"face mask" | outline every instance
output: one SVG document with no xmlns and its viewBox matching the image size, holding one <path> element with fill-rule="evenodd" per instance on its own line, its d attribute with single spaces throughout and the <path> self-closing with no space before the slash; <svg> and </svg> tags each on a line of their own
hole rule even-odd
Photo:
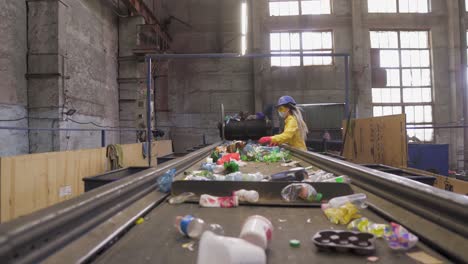
<svg viewBox="0 0 468 264">
<path fill-rule="evenodd" d="M 279 114 L 281 118 L 285 118 L 287 113 L 288 112 L 278 112 L 278 114 Z"/>
</svg>

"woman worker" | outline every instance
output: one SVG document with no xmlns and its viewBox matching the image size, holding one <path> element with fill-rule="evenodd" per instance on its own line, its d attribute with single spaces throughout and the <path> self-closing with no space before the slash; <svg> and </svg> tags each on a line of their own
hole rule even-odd
<svg viewBox="0 0 468 264">
<path fill-rule="evenodd" d="M 278 101 L 277 108 L 280 116 L 285 119 L 285 127 L 283 133 L 270 137 L 262 137 L 259 141 L 260 144 L 264 144 L 268 143 L 273 145 L 286 144 L 299 149 L 306 151 L 307 149 L 305 144 L 305 140 L 308 133 L 308 129 L 306 124 L 303 119 L 301 111 L 302 109 L 296 106 L 296 101 L 290 96 L 282 96 Z"/>
</svg>

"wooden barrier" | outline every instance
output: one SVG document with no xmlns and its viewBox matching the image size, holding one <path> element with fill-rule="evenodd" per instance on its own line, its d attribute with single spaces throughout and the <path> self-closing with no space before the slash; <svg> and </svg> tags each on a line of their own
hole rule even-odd
<svg viewBox="0 0 468 264">
<path fill-rule="evenodd" d="M 402 115 L 397 115 L 371 118 L 351 120 L 349 130 L 346 136 L 346 142 L 344 148 L 343 156 L 349 161 L 361 164 L 383 164 L 396 167 L 407 166 L 407 158 L 408 154 L 406 136 L 406 117 L 403 113 Z M 347 122 L 343 121 L 344 132 L 346 131 Z"/>
<path fill-rule="evenodd" d="M 105 147 L 97 149 L 88 149 L 72 151 L 43 153 L 0 158 L 0 222 L 4 222 L 55 204 L 82 194 L 84 190 L 83 178 L 103 173 L 108 170 Z M 142 151 L 142 143 L 122 145 L 123 153 L 123 162 L 125 167 L 136 166 L 148 166 L 148 159 L 143 158 Z M 157 141 L 152 144 L 153 153 L 152 164 L 156 166 L 158 157 L 172 153 L 172 141 Z"/>
</svg>

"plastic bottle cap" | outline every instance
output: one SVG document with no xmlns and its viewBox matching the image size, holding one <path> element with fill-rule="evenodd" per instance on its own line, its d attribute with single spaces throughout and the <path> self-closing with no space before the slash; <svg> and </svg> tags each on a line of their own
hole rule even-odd
<svg viewBox="0 0 468 264">
<path fill-rule="evenodd" d="M 321 201 L 323 197 L 323 194 L 321 193 L 317 193 L 316 197 L 316 201 Z"/>
<path fill-rule="evenodd" d="M 296 248 L 300 247 L 300 241 L 295 239 L 293 239 L 289 241 L 290 246 L 294 248 Z"/>
</svg>

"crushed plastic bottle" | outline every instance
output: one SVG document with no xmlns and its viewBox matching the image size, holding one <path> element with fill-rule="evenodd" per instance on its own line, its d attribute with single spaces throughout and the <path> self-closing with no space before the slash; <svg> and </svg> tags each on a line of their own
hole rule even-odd
<svg viewBox="0 0 468 264">
<path fill-rule="evenodd" d="M 351 203 L 355 205 L 360 208 L 366 208 L 367 206 L 366 202 L 367 198 L 366 194 L 361 193 L 357 193 L 359 194 L 355 194 L 344 196 L 336 197 L 331 199 L 328 203 L 324 204 L 322 204 L 322 209 L 334 208 L 338 208 L 347 203 Z"/>
<path fill-rule="evenodd" d="M 188 200 L 189 199 L 196 196 L 195 195 L 195 194 L 191 192 L 186 192 L 181 194 L 170 198 L 169 201 L 170 204 L 181 204 Z"/>
<path fill-rule="evenodd" d="M 225 176 L 225 180 L 228 181 L 242 181 L 243 177 L 243 174 L 240 172 L 233 172 L 235 173 L 231 173 Z"/>
<path fill-rule="evenodd" d="M 239 200 L 238 196 L 233 195 L 235 196 L 220 197 L 204 194 L 200 196 L 199 205 L 202 207 L 223 208 L 230 208 L 237 207 L 239 204 Z"/>
<path fill-rule="evenodd" d="M 312 182 L 321 182 L 337 177 L 332 173 L 330 173 L 320 170 L 313 172 L 309 174 L 309 181 Z"/>
<path fill-rule="evenodd" d="M 341 176 L 325 180 L 322 182 L 326 182 L 341 183 L 349 183 L 347 184 L 351 183 L 351 179 L 347 176 L 343 175 L 344 176 Z"/>
<path fill-rule="evenodd" d="M 290 170 L 274 174 L 275 175 L 271 175 L 271 181 L 302 181 L 307 175 L 307 173 L 305 169 L 301 168 L 295 168 Z"/>
<path fill-rule="evenodd" d="M 400 225 L 392 222 L 390 224 L 392 232 L 387 233 L 389 234 L 384 235 L 384 239 L 385 239 L 389 247 L 394 250 L 406 250 L 410 249 L 415 246 L 418 242 L 418 240 L 419 240 L 417 236 L 409 232 L 407 229 Z"/>
<path fill-rule="evenodd" d="M 238 196 L 240 202 L 241 201 L 245 201 L 251 203 L 257 203 L 259 200 L 259 194 L 257 191 L 253 190 L 248 190 L 243 189 L 233 192 L 233 195 Z"/>
<path fill-rule="evenodd" d="M 176 173 L 176 169 L 169 169 L 165 174 L 161 176 L 157 179 L 158 189 L 160 191 L 164 193 L 167 193 L 171 191 L 171 187 L 172 185 L 173 179 Z"/>
<path fill-rule="evenodd" d="M 294 183 L 296 184 L 291 184 L 283 188 L 281 192 L 281 195 L 284 200 L 289 202 L 298 200 L 299 198 L 303 200 L 311 202 L 316 201 L 320 201 L 322 198 L 322 194 L 317 192 L 311 185 L 304 183 Z"/>
<path fill-rule="evenodd" d="M 215 166 L 216 167 L 217 165 L 213 163 L 205 163 L 205 162 L 201 164 L 201 169 L 204 170 L 211 172 L 213 172 Z"/>
<path fill-rule="evenodd" d="M 353 204 L 349 202 L 337 208 L 333 208 L 333 207 L 325 209 L 324 212 L 327 217 L 329 221 L 335 224 L 347 224 L 352 220 L 360 217 L 358 208 Z"/>
<path fill-rule="evenodd" d="M 185 216 L 177 216 L 175 220 L 175 224 L 174 225 L 179 232 L 184 235 L 188 237 L 196 239 L 200 238 L 202 234 L 206 231 L 210 231 L 216 234 L 220 235 L 224 235 L 224 230 L 222 226 L 218 224 L 207 224 L 201 219 L 195 217 L 191 215 L 187 215 Z"/>
<path fill-rule="evenodd" d="M 388 235 L 392 232 L 390 226 L 385 224 L 379 224 L 375 223 L 364 217 L 362 218 L 356 219 L 350 222 L 347 227 L 348 229 L 353 231 L 357 231 L 374 234 L 377 237 L 382 237 L 386 235 Z"/>
</svg>

